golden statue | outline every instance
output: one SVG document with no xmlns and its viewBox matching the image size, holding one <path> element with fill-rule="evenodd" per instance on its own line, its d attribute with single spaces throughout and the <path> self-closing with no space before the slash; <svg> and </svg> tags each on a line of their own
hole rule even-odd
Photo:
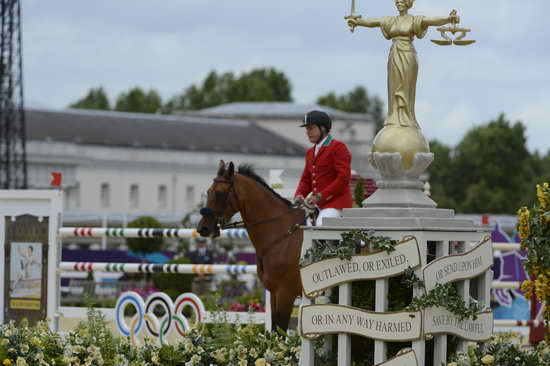
<svg viewBox="0 0 550 366">
<path fill-rule="evenodd" d="M 378 152 L 401 152 L 405 167 L 411 167 L 415 152 L 429 152 L 429 146 L 421 132 L 415 113 L 416 88 L 418 73 L 418 65 L 416 53 L 413 43 L 415 37 L 420 39 L 425 36 L 429 27 L 450 24 L 454 27 L 444 28 L 438 28 L 445 40 L 433 41 L 440 45 L 448 45 L 453 44 L 453 40 L 446 36 L 446 32 L 454 33 L 459 32 L 463 34 L 455 39 L 456 45 L 466 45 L 474 42 L 461 39 L 471 30 L 456 27 L 460 20 L 456 10 L 451 11 L 450 15 L 445 17 L 412 16 L 408 12 L 415 0 L 395 0 L 395 5 L 399 13 L 399 16 L 389 16 L 381 18 L 372 18 L 362 19 L 360 15 L 355 15 L 355 0 L 352 0 L 352 7 L 351 14 L 345 17 L 352 33 L 357 26 L 373 28 L 380 28 L 385 38 L 392 41 L 387 67 L 388 71 L 388 115 L 384 123 L 384 129 L 379 132 L 375 139 L 373 151 Z"/>
</svg>

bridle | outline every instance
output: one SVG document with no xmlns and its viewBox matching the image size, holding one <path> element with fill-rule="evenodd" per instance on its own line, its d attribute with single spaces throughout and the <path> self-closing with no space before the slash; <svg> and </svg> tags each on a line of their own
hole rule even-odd
<svg viewBox="0 0 550 366">
<path fill-rule="evenodd" d="M 213 217 L 216 221 L 216 225 L 222 230 L 232 228 L 245 228 L 273 222 L 278 220 L 290 213 L 297 211 L 297 210 L 304 211 L 302 208 L 294 206 L 289 207 L 287 211 L 274 217 L 260 220 L 246 224 L 242 221 L 231 223 L 226 223 L 226 219 L 222 216 L 229 204 L 230 196 L 232 192 L 238 202 L 237 193 L 234 187 L 234 177 L 229 180 L 219 178 L 215 178 L 212 180 L 216 183 L 229 184 L 229 190 L 222 192 L 215 192 L 216 196 L 216 202 L 221 202 L 221 208 L 219 212 L 209 208 L 205 207 L 200 210 L 200 214 L 207 217 Z M 287 232 L 288 236 L 292 234 L 299 228 L 300 224 L 299 223 L 292 226 Z"/>
<path fill-rule="evenodd" d="M 201 207 L 200 214 L 207 217 L 213 217 L 216 221 L 216 225 L 220 227 L 221 230 L 231 227 L 237 227 L 232 224 L 226 224 L 226 220 L 223 215 L 229 204 L 229 196 L 232 192 L 236 196 L 237 194 L 234 188 L 234 179 L 232 178 L 229 180 L 218 178 L 214 178 L 213 181 L 217 183 L 229 184 L 229 190 L 220 192 L 219 191 L 215 192 L 216 198 L 215 203 L 222 202 L 220 211 L 219 212 L 207 207 Z"/>
</svg>

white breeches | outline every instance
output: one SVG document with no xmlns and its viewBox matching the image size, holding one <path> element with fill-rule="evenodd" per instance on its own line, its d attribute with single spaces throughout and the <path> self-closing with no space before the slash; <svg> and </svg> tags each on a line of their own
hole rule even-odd
<svg viewBox="0 0 550 366">
<path fill-rule="evenodd" d="M 320 210 L 319 214 L 316 220 L 315 226 L 321 226 L 323 225 L 322 220 L 325 218 L 337 218 L 341 217 L 342 213 L 342 210 L 340 210 L 333 208 L 328 208 Z M 310 221 L 308 218 L 307 222 L 307 226 L 312 226 Z"/>
</svg>

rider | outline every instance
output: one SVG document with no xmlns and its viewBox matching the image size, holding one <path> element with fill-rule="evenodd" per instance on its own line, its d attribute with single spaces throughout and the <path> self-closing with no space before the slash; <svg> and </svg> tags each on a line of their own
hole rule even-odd
<svg viewBox="0 0 550 366">
<path fill-rule="evenodd" d="M 349 185 L 351 173 L 351 153 L 345 144 L 333 138 L 330 134 L 332 122 L 328 114 L 322 111 L 315 110 L 306 114 L 300 127 L 305 127 L 309 141 L 315 145 L 307 150 L 306 157 L 306 164 L 294 198 L 294 202 L 301 203 L 307 200 L 309 204 L 317 205 L 320 211 L 316 221 L 316 226 L 322 225 L 322 219 L 330 217 L 340 217 L 342 209 L 352 207 L 352 197 Z"/>
</svg>

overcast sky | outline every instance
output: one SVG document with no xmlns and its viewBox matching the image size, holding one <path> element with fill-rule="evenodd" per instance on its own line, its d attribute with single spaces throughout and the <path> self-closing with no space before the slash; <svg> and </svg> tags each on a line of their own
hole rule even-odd
<svg viewBox="0 0 550 366">
<path fill-rule="evenodd" d="M 52 108 L 63 108 L 83 96 L 90 87 L 104 86 L 112 100 L 121 92 L 135 86 L 157 89 L 165 100 L 194 83 L 200 82 L 210 70 L 242 72 L 259 67 L 274 67 L 284 72 L 292 82 L 294 100 L 299 103 L 309 103 L 329 91 L 346 92 L 360 84 L 387 101 L 386 64 L 390 41 L 385 40 L 378 29 L 359 28 L 352 35 L 342 18 L 349 13 L 351 0 L 88 0 L 22 0 L 25 98 L 28 105 Z M 473 28 L 469 37 L 478 41 L 469 47 L 440 47 L 428 40 L 440 38 L 435 29 L 430 30 L 424 39 L 415 41 L 420 64 L 416 109 L 419 122 L 426 136 L 454 146 L 471 126 L 489 121 L 503 111 L 512 121 L 520 120 L 527 126 L 528 146 L 545 153 L 549 148 L 550 81 L 549 0 L 417 0 L 412 15 L 446 16 L 453 7 L 458 10 L 463 26 Z M 356 0 L 358 13 L 371 17 L 395 15 L 394 0 Z"/>
</svg>

